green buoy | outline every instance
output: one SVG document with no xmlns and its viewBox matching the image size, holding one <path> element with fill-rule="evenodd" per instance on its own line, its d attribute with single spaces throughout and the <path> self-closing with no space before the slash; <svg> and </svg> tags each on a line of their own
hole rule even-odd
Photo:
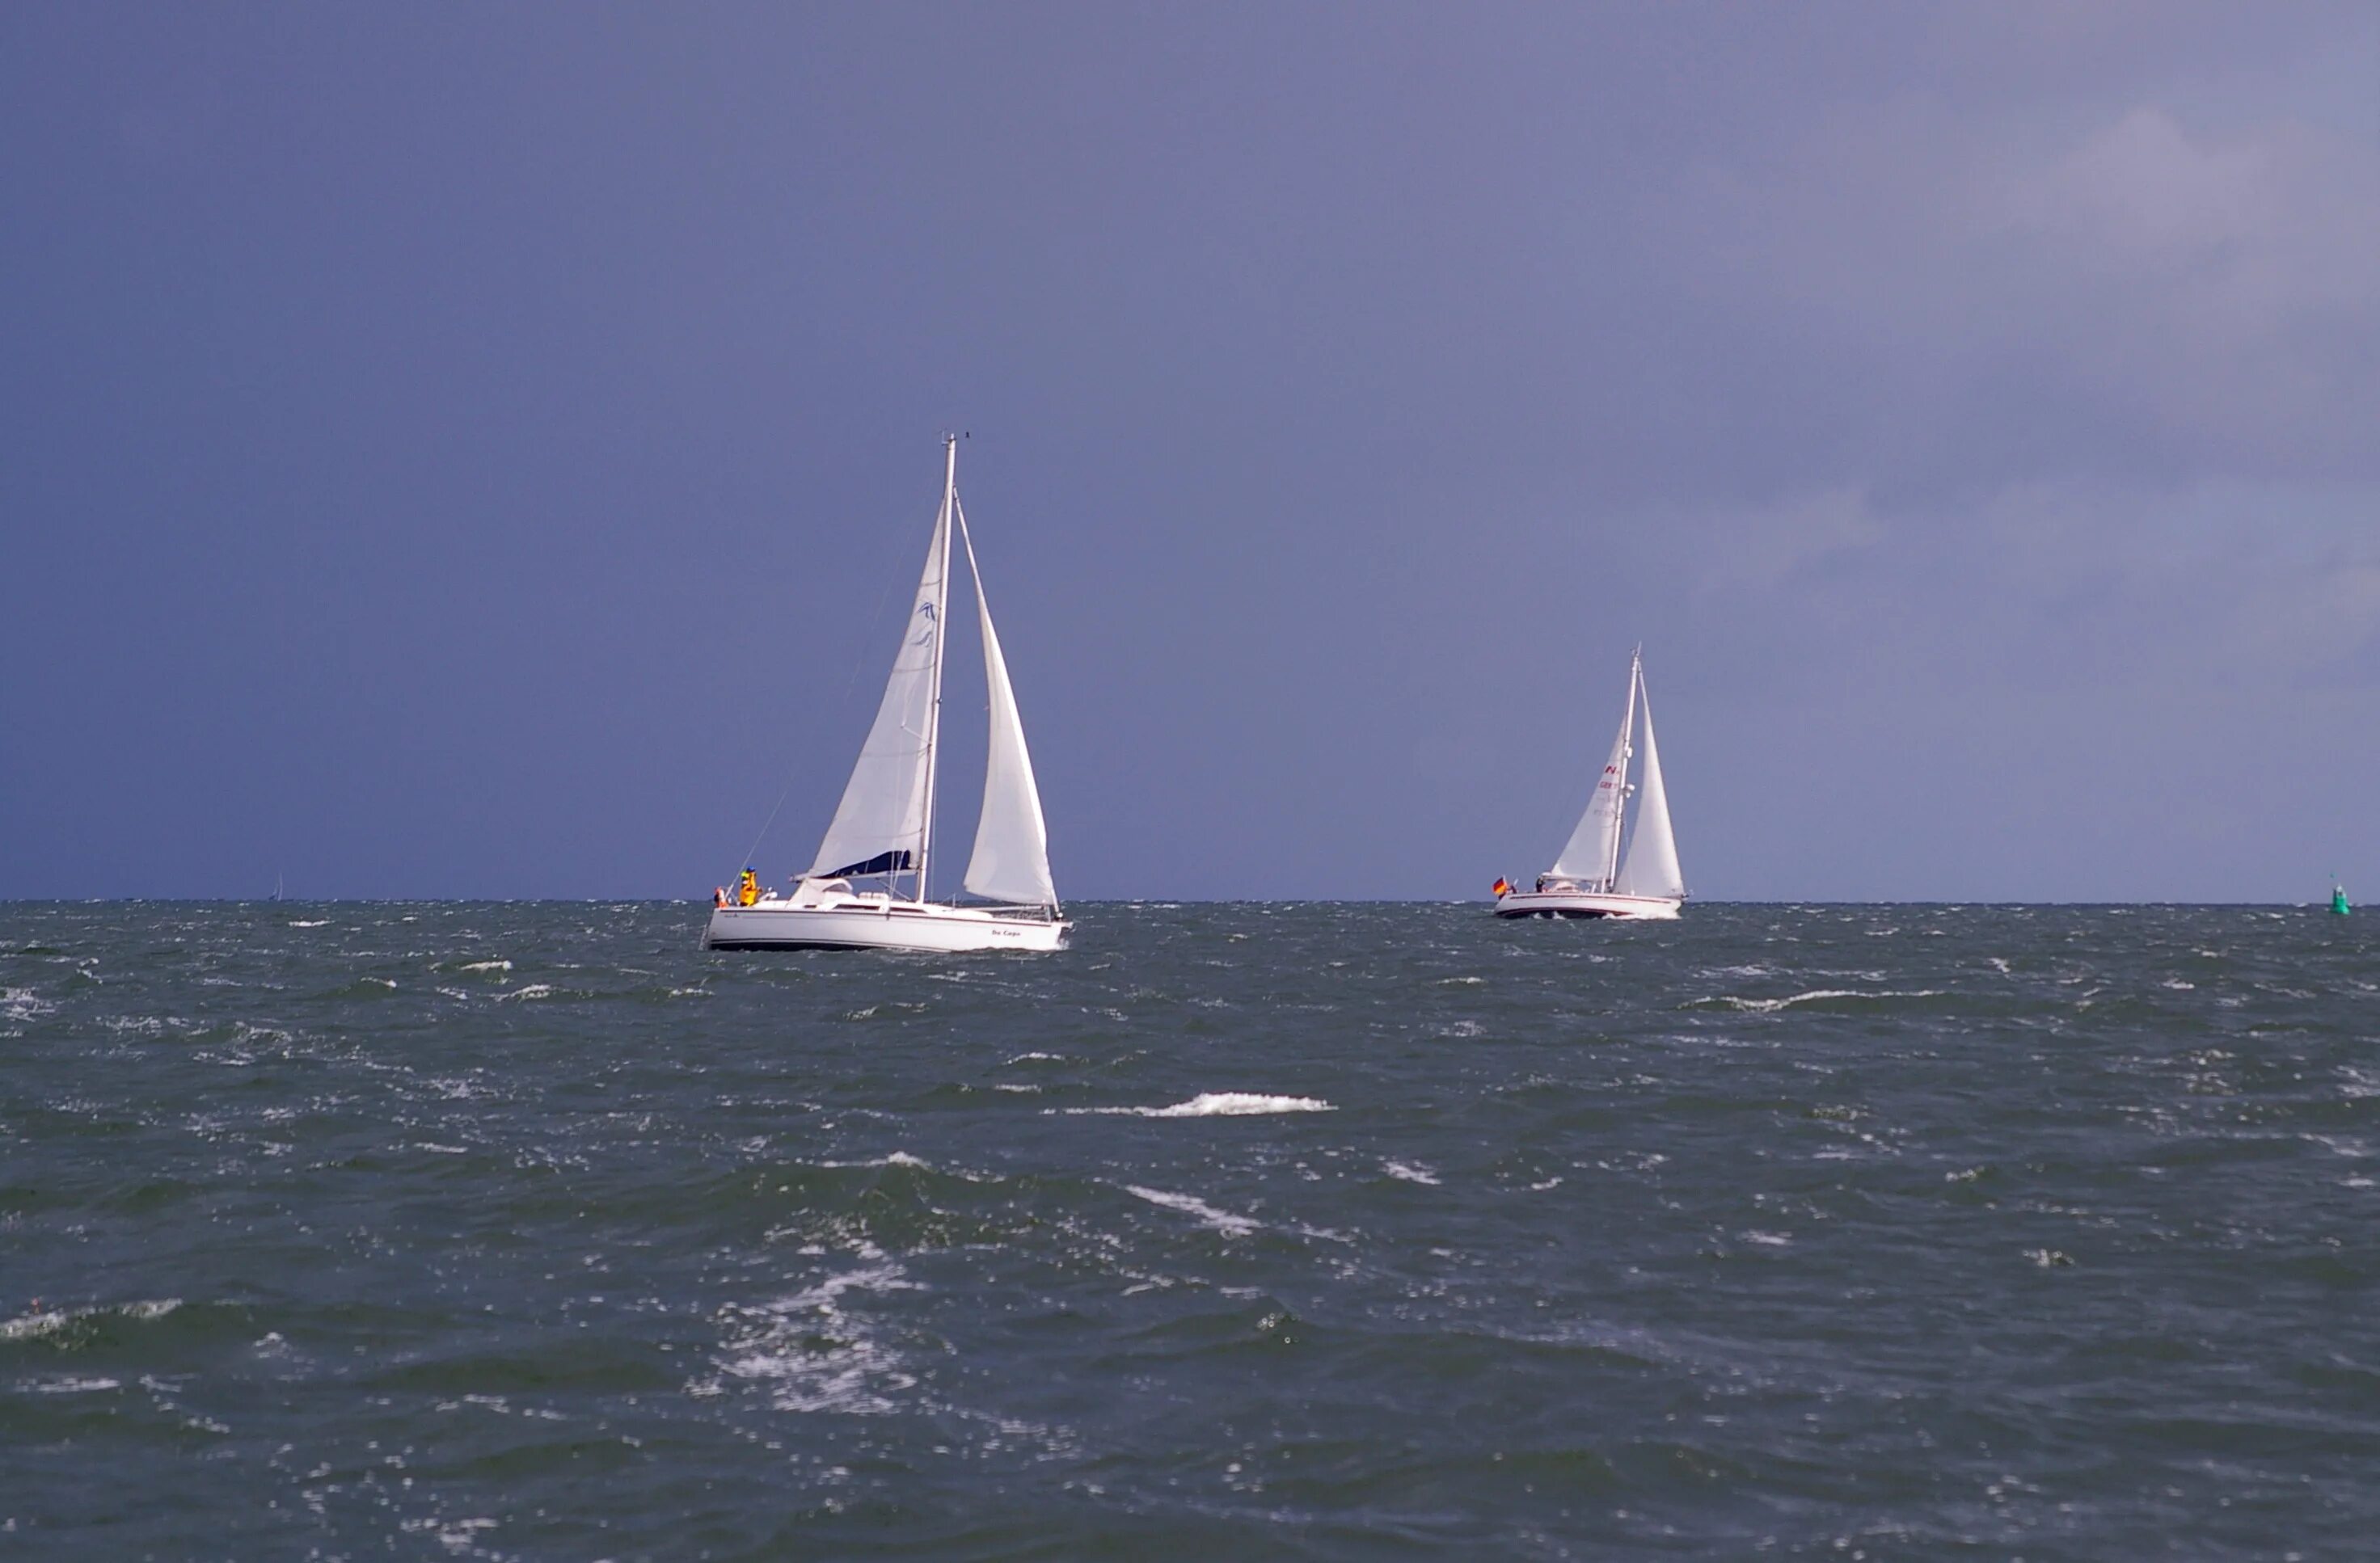
<svg viewBox="0 0 2380 1563">
<path fill-rule="evenodd" d="M 2350 907 L 2346 893 L 2342 886 L 2335 884 L 2329 909 L 2333 915 L 2350 915 Z"/>
</svg>

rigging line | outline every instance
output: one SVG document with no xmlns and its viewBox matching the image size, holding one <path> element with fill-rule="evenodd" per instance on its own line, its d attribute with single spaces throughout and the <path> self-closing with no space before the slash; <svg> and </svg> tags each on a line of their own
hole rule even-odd
<svg viewBox="0 0 2380 1563">
<path fill-rule="evenodd" d="M 741 861 L 747 866 L 755 863 L 758 849 L 799 776 L 799 768 L 797 764 L 787 779 L 784 788 Z"/>
<path fill-rule="evenodd" d="M 888 600 L 891 588 L 895 582 L 897 571 L 889 569 L 881 573 L 884 583 L 866 630 L 856 647 L 852 668 L 842 700 L 846 705 L 856 685 L 857 674 L 866 663 L 868 644 L 872 638 Z M 890 561 L 897 563 L 897 553 Z M 892 530 L 887 527 L 888 536 Z"/>
<path fill-rule="evenodd" d="M 856 643 L 851 672 L 839 706 L 847 706 L 859 672 L 866 666 L 868 645 L 879 625 L 897 572 L 889 570 L 880 573 L 884 583 L 865 633 Z M 785 786 L 747 851 L 739 861 L 739 866 L 753 865 L 759 847 L 802 773 L 798 749 L 795 757 L 787 769 Z M 888 540 L 887 553 L 888 563 L 897 563 L 898 533 L 890 527 L 883 528 Z"/>
</svg>

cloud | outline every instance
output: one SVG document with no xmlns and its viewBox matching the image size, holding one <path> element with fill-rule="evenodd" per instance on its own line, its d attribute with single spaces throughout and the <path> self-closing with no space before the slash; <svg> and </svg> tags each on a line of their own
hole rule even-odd
<svg viewBox="0 0 2380 1563">
<path fill-rule="evenodd" d="M 1907 692 L 1967 688 L 2224 690 L 2380 685 L 2380 530 L 2370 524 L 2371 494 L 2361 487 L 2210 482 L 2189 488 L 2110 485 L 2081 479 L 2017 482 L 1985 494 L 1884 502 L 1858 490 L 1825 489 L 1764 505 L 1647 517 L 1633 527 L 1632 577 L 1679 583 L 1676 611 L 1736 641 L 1793 648 L 1805 671 Z"/>
<path fill-rule="evenodd" d="M 1640 231 L 1663 267 L 1639 285 L 1686 298 L 1671 315 L 1706 320 L 1767 410 L 1739 439 L 1745 454 L 1784 483 L 1985 489 L 2066 474 L 2122 481 L 2252 475 L 2268 480 L 2380 480 L 2380 149 L 2303 122 L 2270 117 L 2217 134 L 2192 130 L 2175 112 L 2149 103 L 2070 127 L 2011 111 L 1979 115 L 1913 99 L 1818 115 L 1792 135 L 1684 169 L 1644 216 Z"/>
<path fill-rule="evenodd" d="M 2301 124 L 2279 120 L 2224 139 L 2194 138 L 2167 112 L 2142 106 L 2043 167 L 2009 172 L 1990 202 L 2032 272 L 2022 279 L 2066 333 L 2075 371 L 2099 393 L 2211 451 L 2261 469 L 2380 477 L 2380 451 L 2370 435 L 2380 412 L 2380 150 Z"/>
</svg>

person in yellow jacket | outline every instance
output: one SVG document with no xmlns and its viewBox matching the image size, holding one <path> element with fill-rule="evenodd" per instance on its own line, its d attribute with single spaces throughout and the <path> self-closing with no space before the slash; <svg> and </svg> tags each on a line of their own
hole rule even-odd
<svg viewBox="0 0 2380 1563">
<path fill-rule="evenodd" d="M 759 898 L 759 888 L 755 868 L 747 866 L 741 874 L 736 893 L 737 904 L 747 907 L 755 904 Z"/>
</svg>

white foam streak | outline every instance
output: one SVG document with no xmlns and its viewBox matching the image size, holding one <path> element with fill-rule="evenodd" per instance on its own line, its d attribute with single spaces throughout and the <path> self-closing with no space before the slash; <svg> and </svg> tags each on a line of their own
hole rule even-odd
<svg viewBox="0 0 2380 1563">
<path fill-rule="evenodd" d="M 139 1301 L 118 1305 L 39 1312 L 0 1321 L 0 1341 L 38 1339 L 59 1332 L 76 1321 L 112 1314 L 144 1323 L 164 1317 L 181 1306 L 180 1299 L 164 1299 Z"/>
<path fill-rule="evenodd" d="M 1242 1235 L 1258 1229 L 1259 1224 L 1252 1218 L 1219 1209 L 1193 1196 L 1126 1184 L 1126 1192 L 1148 1202 L 1195 1217 L 1204 1224 L 1232 1236 Z"/>
<path fill-rule="evenodd" d="M 1123 1107 L 1060 1109 L 1071 1115 L 1119 1115 L 1165 1119 L 1335 1111 L 1334 1105 L 1318 1098 L 1235 1092 L 1202 1093 L 1188 1100 L 1163 1107 Z"/>
<path fill-rule="evenodd" d="M 1920 999 L 1945 996 L 1945 990 L 1898 990 L 1866 991 L 1837 989 L 1816 989 L 1780 999 L 1749 999 L 1730 995 L 1721 995 L 1709 1001 L 1725 1004 L 1739 1010 L 1755 1012 L 1772 1012 L 1798 1004 L 1833 1000 Z"/>
</svg>

